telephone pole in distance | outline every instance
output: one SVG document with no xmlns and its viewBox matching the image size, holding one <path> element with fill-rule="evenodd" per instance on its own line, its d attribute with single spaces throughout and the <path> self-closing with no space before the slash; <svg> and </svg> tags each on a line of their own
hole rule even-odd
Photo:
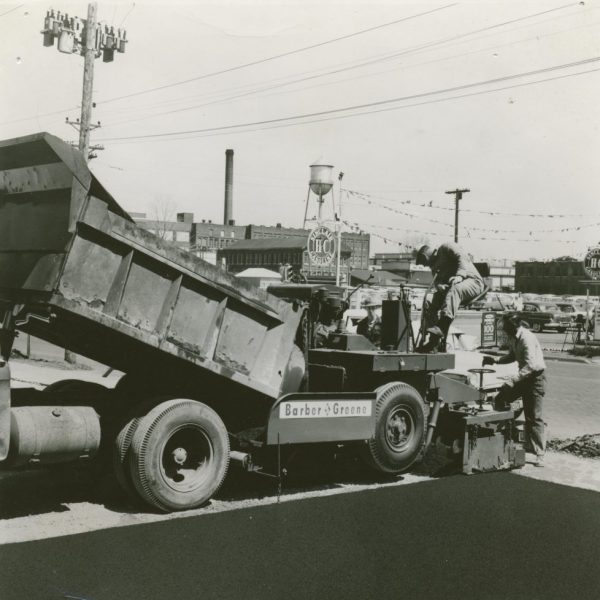
<svg viewBox="0 0 600 600">
<path fill-rule="evenodd" d="M 456 244 L 458 241 L 459 213 L 459 203 L 462 198 L 463 194 L 470 192 L 470 189 L 457 189 L 444 192 L 447 194 L 451 194 L 455 196 L 455 219 L 454 240 Z"/>
</svg>

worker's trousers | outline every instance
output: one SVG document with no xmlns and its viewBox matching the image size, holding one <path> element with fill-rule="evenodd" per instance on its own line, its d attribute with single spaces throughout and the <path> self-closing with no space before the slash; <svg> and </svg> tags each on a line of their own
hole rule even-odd
<svg viewBox="0 0 600 600">
<path fill-rule="evenodd" d="M 485 285 L 483 280 L 469 277 L 451 286 L 445 291 L 436 291 L 433 296 L 431 303 L 431 310 L 435 312 L 440 311 L 441 315 L 447 316 L 453 321 L 460 306 L 465 306 L 484 291 Z"/>
<path fill-rule="evenodd" d="M 515 383 L 512 387 L 506 386 L 502 387 L 496 399 L 497 404 L 507 404 L 522 397 L 525 420 L 525 443 L 526 449 L 541 457 L 545 452 L 546 445 L 545 434 L 545 425 L 542 414 L 546 380 L 544 371 L 539 371 Z"/>
</svg>

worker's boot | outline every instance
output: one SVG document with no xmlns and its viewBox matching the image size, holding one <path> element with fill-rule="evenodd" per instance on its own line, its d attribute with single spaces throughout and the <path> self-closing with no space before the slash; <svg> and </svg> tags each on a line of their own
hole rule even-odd
<svg viewBox="0 0 600 600">
<path fill-rule="evenodd" d="M 452 318 L 446 315 L 442 314 L 439 319 L 438 326 L 439 327 L 435 328 L 440 330 L 442 338 L 439 344 L 438 351 L 442 352 L 446 352 L 446 341 L 449 331 L 450 326 L 453 320 Z"/>
<path fill-rule="evenodd" d="M 440 345 L 443 339 L 443 333 L 440 327 L 436 326 L 432 326 L 426 330 L 429 335 L 428 341 L 419 348 L 419 351 L 425 353 L 435 353 L 440 351 Z"/>
</svg>

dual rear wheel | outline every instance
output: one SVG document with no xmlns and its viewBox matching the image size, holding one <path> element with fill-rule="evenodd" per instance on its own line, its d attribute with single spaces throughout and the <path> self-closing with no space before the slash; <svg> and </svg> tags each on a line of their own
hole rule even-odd
<svg viewBox="0 0 600 600">
<path fill-rule="evenodd" d="M 113 464 L 116 476 L 121 486 L 128 494 L 137 496 L 156 509 L 167 512 L 196 508 L 206 503 L 217 491 L 225 479 L 229 462 L 229 443 L 227 431 L 223 422 L 216 412 L 202 402 L 186 399 L 172 399 L 157 404 L 142 416 L 132 415 L 122 426 L 115 439 L 113 451 Z"/>
</svg>

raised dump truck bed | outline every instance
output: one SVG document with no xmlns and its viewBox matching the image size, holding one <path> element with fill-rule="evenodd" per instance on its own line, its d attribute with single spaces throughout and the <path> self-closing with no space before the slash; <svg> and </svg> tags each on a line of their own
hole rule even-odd
<svg viewBox="0 0 600 600">
<path fill-rule="evenodd" d="M 200 381 L 237 384 L 270 398 L 277 398 L 285 388 L 285 376 L 301 314 L 294 306 L 236 279 L 221 270 L 139 228 L 87 168 L 81 154 L 54 136 L 44 133 L 0 142 L 0 302 L 7 319 L 13 317 L 19 329 L 125 372 L 135 374 L 181 371 Z"/>
</svg>

